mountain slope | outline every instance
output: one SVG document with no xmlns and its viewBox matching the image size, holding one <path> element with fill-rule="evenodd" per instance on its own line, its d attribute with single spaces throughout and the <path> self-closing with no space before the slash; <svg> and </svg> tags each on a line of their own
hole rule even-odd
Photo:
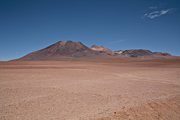
<svg viewBox="0 0 180 120">
<path fill-rule="evenodd" d="M 19 59 L 20 60 L 39 60 L 52 59 L 56 59 L 66 57 L 73 57 L 94 56 L 99 55 L 99 53 L 95 51 L 92 50 L 80 42 L 66 41 L 60 41 L 56 43 L 45 48 L 31 53 Z"/>
<path fill-rule="evenodd" d="M 153 58 L 163 58 L 171 56 L 169 53 L 155 52 L 149 51 L 151 50 L 137 49 L 125 50 L 113 51 L 109 49 L 102 46 L 100 46 L 94 45 L 90 48 L 86 46 L 80 42 L 68 41 L 60 41 L 45 48 L 31 53 L 24 56 L 24 57 L 17 59 L 18 60 L 58 60 L 64 58 L 76 58 L 89 57 L 93 58 L 98 57 L 104 58 L 111 57 L 142 57 L 147 56 Z"/>
</svg>

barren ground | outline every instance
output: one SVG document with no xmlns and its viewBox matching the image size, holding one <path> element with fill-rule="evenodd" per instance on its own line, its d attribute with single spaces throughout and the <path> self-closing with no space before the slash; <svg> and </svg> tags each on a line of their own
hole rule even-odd
<svg viewBox="0 0 180 120">
<path fill-rule="evenodd" d="M 0 62 L 0 120 L 180 120 L 180 60 L 154 60 L 150 61 L 128 60 L 122 60 L 115 59 L 111 60 L 89 60 L 45 61 L 27 62 L 23 61 L 13 62 Z"/>
</svg>

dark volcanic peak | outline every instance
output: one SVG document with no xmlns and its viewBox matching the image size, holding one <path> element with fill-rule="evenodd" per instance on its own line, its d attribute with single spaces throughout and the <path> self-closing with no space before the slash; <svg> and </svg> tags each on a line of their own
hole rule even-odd
<svg viewBox="0 0 180 120">
<path fill-rule="evenodd" d="M 60 42 L 56 42 L 56 43 L 49 46 L 45 48 L 29 54 L 19 59 L 22 60 L 40 60 L 49 59 L 47 60 L 52 59 L 56 59 L 64 57 L 75 57 L 92 56 L 97 54 L 97 53 L 86 46 L 80 42 L 66 41 L 58 41 Z"/>
<path fill-rule="evenodd" d="M 80 51 L 87 50 L 89 50 L 89 48 L 80 42 L 66 41 L 60 41 L 42 50 L 47 50 L 51 53 L 56 54 L 65 54 L 65 55 Z"/>
</svg>

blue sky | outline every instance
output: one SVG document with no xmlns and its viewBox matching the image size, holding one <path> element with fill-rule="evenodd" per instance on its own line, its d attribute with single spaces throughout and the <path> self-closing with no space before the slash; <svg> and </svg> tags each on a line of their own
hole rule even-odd
<svg viewBox="0 0 180 120">
<path fill-rule="evenodd" d="M 69 40 L 80 41 L 88 46 L 95 44 L 104 46 L 114 50 L 135 49 L 139 48 L 152 50 L 153 51 L 159 51 L 168 52 L 175 55 L 180 55 L 180 0 L 0 0 L 0 60 L 8 60 L 17 58 L 31 52 L 42 48 L 61 40 Z"/>
</svg>

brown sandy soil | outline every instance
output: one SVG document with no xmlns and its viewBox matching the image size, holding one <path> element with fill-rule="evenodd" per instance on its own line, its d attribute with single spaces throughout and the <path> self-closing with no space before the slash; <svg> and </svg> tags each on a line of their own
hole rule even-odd
<svg viewBox="0 0 180 120">
<path fill-rule="evenodd" d="M 152 60 L 140 60 L 110 59 L 108 60 L 78 60 L 56 61 L 37 61 L 30 62 L 26 61 L 0 62 L 0 120 L 180 120 L 180 59 Z"/>
</svg>

